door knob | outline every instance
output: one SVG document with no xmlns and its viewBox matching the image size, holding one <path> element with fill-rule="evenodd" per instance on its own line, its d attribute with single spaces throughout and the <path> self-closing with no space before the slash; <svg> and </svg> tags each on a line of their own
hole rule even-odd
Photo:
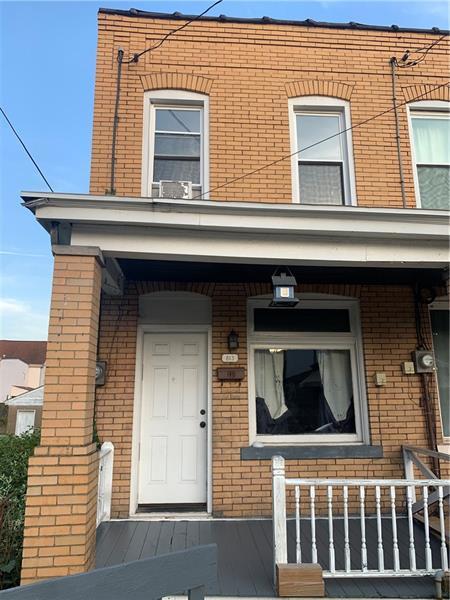
<svg viewBox="0 0 450 600">
<path fill-rule="evenodd" d="M 206 423 L 207 422 L 204 421 L 200 422 L 200 426 L 201 428 L 205 428 L 206 427 Z"/>
</svg>

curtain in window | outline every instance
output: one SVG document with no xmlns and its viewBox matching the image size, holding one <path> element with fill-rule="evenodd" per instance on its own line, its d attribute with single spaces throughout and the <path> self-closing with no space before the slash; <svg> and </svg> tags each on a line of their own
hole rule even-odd
<svg viewBox="0 0 450 600">
<path fill-rule="evenodd" d="M 345 420 L 351 404 L 353 394 L 349 351 L 333 350 L 317 350 L 317 357 L 322 383 L 325 398 L 333 416 L 336 422 Z"/>
<path fill-rule="evenodd" d="M 441 164 L 450 162 L 450 119 L 422 118 L 413 118 L 414 146 L 417 164 Z"/>
<path fill-rule="evenodd" d="M 272 418 L 275 419 L 284 414 L 287 410 L 284 393 L 283 384 L 284 358 L 284 352 L 271 352 L 267 350 L 255 350 L 255 357 L 256 396 L 264 399 Z"/>
</svg>

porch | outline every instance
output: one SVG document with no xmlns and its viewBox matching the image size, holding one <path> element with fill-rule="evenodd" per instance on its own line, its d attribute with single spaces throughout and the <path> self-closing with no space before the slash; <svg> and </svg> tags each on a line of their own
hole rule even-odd
<svg viewBox="0 0 450 600">
<path fill-rule="evenodd" d="M 125 520 L 102 522 L 97 530 L 96 569 L 186 549 L 199 545 L 214 543 L 218 546 L 218 583 L 207 590 L 207 596 L 236 597 L 276 597 L 273 585 L 273 556 L 272 519 L 214 520 L 188 520 L 163 519 L 159 520 Z M 435 586 L 433 577 L 353 578 L 329 578 L 325 580 L 326 596 L 334 598 L 435 598 Z M 325 570 L 329 568 L 328 519 L 316 518 L 316 529 L 318 560 Z M 409 534 L 407 517 L 399 516 L 396 520 L 401 569 L 409 566 Z M 368 552 L 368 568 L 377 568 L 377 527 L 376 518 L 366 517 L 366 536 Z M 355 565 L 361 563 L 360 547 L 361 535 L 359 518 L 349 518 L 349 533 L 352 555 Z M 343 520 L 336 518 L 334 529 L 334 536 L 336 552 L 336 569 L 344 569 L 344 531 Z M 417 551 L 417 569 L 425 568 L 425 535 L 423 526 L 414 523 L 414 535 Z M 295 520 L 288 520 L 288 562 L 295 562 Z M 437 538 L 432 537 L 430 541 L 433 564 L 439 564 L 440 544 Z M 392 539 L 392 529 L 390 517 L 381 519 L 384 540 Z M 392 569 L 394 564 L 392 546 L 385 544 L 385 569 Z M 310 541 L 310 520 L 301 520 L 301 538 Z M 307 555 L 310 544 L 306 544 L 304 560 L 308 562 L 312 557 Z"/>
</svg>

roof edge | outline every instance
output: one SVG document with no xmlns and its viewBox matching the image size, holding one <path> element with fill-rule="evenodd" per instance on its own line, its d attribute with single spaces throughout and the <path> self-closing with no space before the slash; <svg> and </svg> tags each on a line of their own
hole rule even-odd
<svg viewBox="0 0 450 600">
<path fill-rule="evenodd" d="M 450 30 L 437 27 L 427 28 L 418 28 L 402 27 L 394 24 L 390 26 L 364 24 L 355 22 L 343 23 L 337 23 L 317 21 L 312 19 L 300 20 L 295 20 L 275 19 L 270 17 L 264 16 L 260 18 L 254 18 L 236 17 L 224 15 L 214 16 L 205 16 L 189 15 L 178 12 L 170 13 L 151 12 L 132 8 L 128 10 L 108 8 L 99 8 L 98 14 L 118 15 L 133 18 L 137 17 L 142 18 L 170 20 L 189 20 L 194 18 L 199 21 L 205 21 L 227 23 L 289 25 L 294 26 L 339 29 L 380 31 L 394 33 L 401 32 L 433 34 L 438 35 L 450 34 Z"/>
</svg>

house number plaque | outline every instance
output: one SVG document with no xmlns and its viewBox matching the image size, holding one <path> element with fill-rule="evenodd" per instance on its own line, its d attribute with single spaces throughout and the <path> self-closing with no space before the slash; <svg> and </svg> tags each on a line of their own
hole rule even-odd
<svg viewBox="0 0 450 600">
<path fill-rule="evenodd" d="M 239 359 L 237 354 L 223 354 L 222 357 L 222 362 L 227 363 L 234 363 L 238 362 L 238 358 Z"/>
<path fill-rule="evenodd" d="M 217 376 L 219 380 L 224 381 L 240 381 L 244 379 L 245 373 L 245 369 L 241 367 L 218 367 L 217 370 Z"/>
</svg>

